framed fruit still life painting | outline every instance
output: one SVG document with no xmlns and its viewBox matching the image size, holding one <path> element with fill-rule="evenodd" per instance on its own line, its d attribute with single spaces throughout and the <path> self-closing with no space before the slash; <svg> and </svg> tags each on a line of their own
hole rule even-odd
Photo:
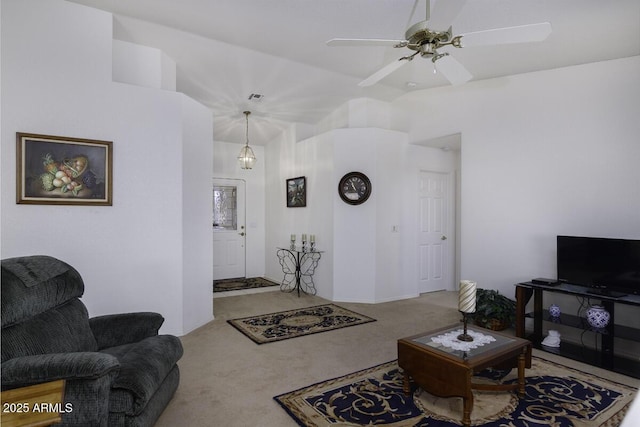
<svg viewBox="0 0 640 427">
<path fill-rule="evenodd" d="M 112 206 L 112 174 L 113 142 L 105 141 L 24 133 L 18 132 L 16 136 L 17 142 L 17 204 L 85 205 Z"/>
</svg>

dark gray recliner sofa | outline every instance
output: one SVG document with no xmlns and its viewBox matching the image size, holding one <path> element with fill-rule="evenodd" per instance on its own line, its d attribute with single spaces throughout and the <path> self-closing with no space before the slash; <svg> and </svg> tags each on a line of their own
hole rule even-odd
<svg viewBox="0 0 640 427">
<path fill-rule="evenodd" d="M 1 383 L 4 390 L 60 379 L 66 379 L 64 402 L 71 404 L 72 411 L 62 413 L 62 426 L 152 426 L 171 399 L 179 383 L 179 371 L 177 362 L 184 352 L 178 337 L 157 334 L 164 319 L 159 313 L 140 313 L 118 314 L 89 318 L 87 310 L 79 298 L 84 294 L 84 283 L 79 273 L 71 266 L 57 259 L 46 256 L 30 256 L 2 260 L 1 277 L 1 362 Z"/>
</svg>

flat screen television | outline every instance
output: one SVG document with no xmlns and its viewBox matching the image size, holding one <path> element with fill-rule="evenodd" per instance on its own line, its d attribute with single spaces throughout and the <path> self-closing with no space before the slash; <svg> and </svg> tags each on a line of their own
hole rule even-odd
<svg viewBox="0 0 640 427">
<path fill-rule="evenodd" d="M 640 240 L 568 236 L 558 235 L 557 240 L 557 275 L 558 281 L 587 287 L 612 296 L 621 296 L 625 294 L 640 294 Z"/>
</svg>

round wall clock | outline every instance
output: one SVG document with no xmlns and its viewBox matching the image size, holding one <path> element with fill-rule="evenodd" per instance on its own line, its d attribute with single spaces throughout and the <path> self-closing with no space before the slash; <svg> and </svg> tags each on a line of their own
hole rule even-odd
<svg viewBox="0 0 640 427">
<path fill-rule="evenodd" d="M 338 188 L 338 192 L 343 201 L 352 205 L 358 205 L 364 203 L 369 198 L 372 189 L 370 180 L 367 176 L 359 172 L 349 172 L 341 178 Z"/>
</svg>

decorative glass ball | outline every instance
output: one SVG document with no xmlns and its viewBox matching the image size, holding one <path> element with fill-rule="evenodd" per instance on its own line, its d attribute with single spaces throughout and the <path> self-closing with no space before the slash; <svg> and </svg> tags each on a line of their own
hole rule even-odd
<svg viewBox="0 0 640 427">
<path fill-rule="evenodd" d="M 552 304 L 549 308 L 549 314 L 553 317 L 555 318 L 560 317 L 561 313 L 560 307 L 558 305 L 554 304 Z"/>
<path fill-rule="evenodd" d="M 587 311 L 587 320 L 590 325 L 595 328 L 605 328 L 608 324 L 610 320 L 610 313 L 603 307 L 599 305 L 592 305 Z"/>
</svg>

